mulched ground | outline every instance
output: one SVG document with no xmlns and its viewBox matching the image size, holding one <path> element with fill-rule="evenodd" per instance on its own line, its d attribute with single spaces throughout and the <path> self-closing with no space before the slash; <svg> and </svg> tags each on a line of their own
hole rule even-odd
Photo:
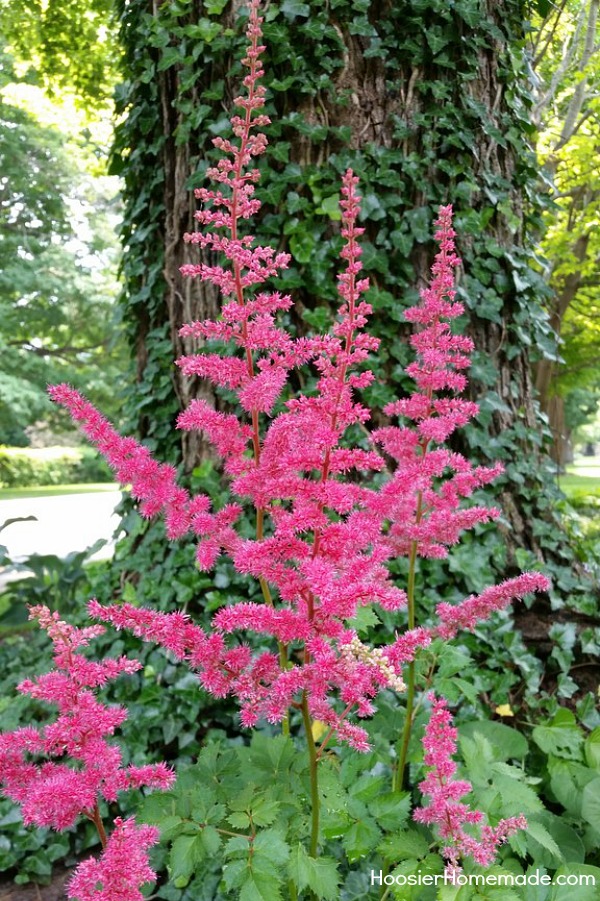
<svg viewBox="0 0 600 901">
<path fill-rule="evenodd" d="M 46 886 L 39 886 L 31 883 L 23 886 L 0 882 L 0 901 L 66 901 L 66 893 L 65 888 L 70 872 L 61 868 L 56 867 L 51 884 Z"/>
</svg>

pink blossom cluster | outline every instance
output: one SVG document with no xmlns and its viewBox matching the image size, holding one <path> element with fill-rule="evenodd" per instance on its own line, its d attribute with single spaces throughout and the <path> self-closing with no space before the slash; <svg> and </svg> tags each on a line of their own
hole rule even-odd
<svg viewBox="0 0 600 901">
<path fill-rule="evenodd" d="M 453 759 L 456 748 L 457 733 L 445 700 L 432 696 L 432 711 L 423 741 L 425 752 L 424 763 L 430 769 L 425 779 L 419 786 L 421 792 L 429 798 L 427 806 L 416 810 L 413 815 L 417 822 L 436 826 L 444 846 L 441 852 L 449 862 L 449 871 L 456 873 L 460 871 L 459 859 L 469 855 L 479 866 L 488 867 L 493 864 L 498 847 L 518 830 L 526 828 L 527 822 L 523 816 L 503 819 L 494 827 L 482 823 L 483 815 L 480 811 L 474 811 L 460 799 L 473 789 L 469 781 L 454 779 L 457 767 Z M 469 827 L 479 826 L 479 837 L 474 836 Z"/>
<path fill-rule="evenodd" d="M 90 858 L 79 864 L 69 884 L 67 897 L 81 901 L 143 901 L 144 897 L 140 889 L 141 885 L 156 878 L 156 874 L 148 863 L 148 849 L 159 841 L 159 831 L 156 827 L 136 824 L 132 817 L 124 821 L 118 816 L 114 822 L 114 828 L 100 858 Z"/>
<path fill-rule="evenodd" d="M 163 645 L 197 671 L 204 687 L 218 697 L 233 693 L 240 701 L 242 723 L 252 727 L 261 717 L 276 723 L 304 697 L 311 713 L 357 749 L 367 748 L 367 733 L 348 718 L 369 716 L 377 693 L 387 685 L 402 685 L 402 670 L 435 637 L 449 638 L 529 592 L 548 588 L 545 576 L 528 572 L 454 606 L 443 604 L 436 610 L 440 623 L 401 632 L 384 651 L 385 665 L 345 652 L 357 636 L 350 623 L 360 607 L 375 604 L 392 611 L 406 607 L 406 594 L 390 577 L 388 564 L 399 556 L 444 557 L 464 530 L 499 516 L 499 510 L 463 502 L 501 472 L 501 466 L 476 466 L 444 445 L 450 435 L 476 415 L 477 405 L 462 398 L 472 341 L 454 332 L 451 324 L 464 310 L 455 298 L 454 271 L 460 262 L 455 252 L 451 206 L 440 207 L 435 237 L 439 247 L 432 269 L 431 282 L 407 317 L 417 328 L 411 340 L 417 359 L 406 369 L 417 385 L 413 395 L 390 404 L 383 412 L 401 421 L 372 431 L 360 445 L 350 441 L 349 427 L 365 425 L 370 415 L 359 394 L 375 379 L 367 360 L 379 342 L 364 330 L 372 308 L 364 298 L 369 282 L 362 276 L 357 178 L 350 169 L 342 179 L 342 271 L 338 278 L 340 305 L 332 334 L 296 339 L 277 324 L 277 315 L 290 309 L 291 297 L 262 289 L 289 261 L 288 255 L 256 244 L 247 223 L 261 206 L 254 193 L 260 175 L 252 162 L 267 146 L 260 58 L 262 32 L 257 0 L 251 0 L 244 95 L 235 99 L 241 113 L 232 118 L 233 139 L 216 138 L 214 143 L 224 156 L 208 173 L 216 187 L 197 189 L 199 231 L 184 237 L 211 260 L 183 267 L 183 274 L 216 284 L 224 299 L 219 319 L 186 323 L 180 333 L 201 343 L 198 351 L 177 361 L 185 374 L 202 377 L 236 394 L 243 417 L 215 410 L 205 400 L 194 400 L 178 419 L 179 429 L 204 431 L 222 459 L 232 501 L 216 512 L 205 494 L 193 496 L 177 485 L 173 468 L 155 462 L 146 448 L 130 438 L 122 438 L 92 405 L 66 384 L 49 389 L 52 397 L 66 407 L 105 456 L 122 483 L 130 483 L 146 517 L 163 511 L 169 537 L 196 536 L 198 567 L 210 571 L 221 553 L 229 555 L 238 571 L 259 580 L 265 603 L 237 601 L 218 611 L 208 634 L 179 613 L 163 614 L 126 605 L 108 609 L 92 602 L 92 615 Z M 287 378 L 292 368 L 312 364 L 319 379 L 311 396 L 291 396 Z M 257 652 L 227 636 L 250 631 L 277 640 L 278 650 Z M 256 538 L 250 538 L 238 527 L 242 516 L 251 510 L 256 520 Z M 355 474 L 388 473 L 378 488 Z M 224 355 L 218 349 L 225 341 L 232 349 Z"/>
<path fill-rule="evenodd" d="M 126 719 L 126 710 L 119 706 L 105 706 L 94 692 L 122 673 L 133 673 L 141 667 L 139 661 L 124 658 L 95 661 L 85 658 L 77 649 L 88 645 L 90 640 L 104 632 L 104 627 L 97 625 L 79 629 L 66 623 L 44 606 L 30 608 L 30 618 L 37 620 L 53 641 L 55 669 L 32 680 L 25 680 L 18 687 L 19 691 L 58 707 L 57 720 L 38 728 L 27 726 L 12 732 L 0 734 L 0 780 L 5 794 L 22 806 L 24 823 L 61 830 L 70 828 L 82 814 L 96 823 L 105 850 L 100 860 L 81 864 L 72 881 L 69 897 L 83 900 L 111 901 L 142 898 L 137 889 L 122 893 L 113 886 L 121 885 L 121 876 L 115 876 L 111 861 L 117 858 L 121 826 L 130 836 L 137 828 L 132 821 L 117 826 L 107 841 L 98 806 L 101 799 L 114 803 L 120 791 L 144 786 L 165 789 L 172 784 L 175 774 L 163 763 L 139 766 L 123 766 L 121 749 L 107 740 Z M 153 877 L 146 861 L 140 858 L 128 871 L 132 887 Z M 84 890 L 85 872 L 103 872 L 103 892 Z M 158 832 L 140 827 L 140 849 L 158 840 Z"/>
</svg>

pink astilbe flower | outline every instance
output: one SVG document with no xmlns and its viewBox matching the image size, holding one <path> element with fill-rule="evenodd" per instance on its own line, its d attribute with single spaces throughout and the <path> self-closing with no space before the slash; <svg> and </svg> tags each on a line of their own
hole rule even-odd
<svg viewBox="0 0 600 901">
<path fill-rule="evenodd" d="M 155 827 L 144 825 L 138 826 L 132 818 L 125 820 L 119 817 L 114 820 L 114 828 L 99 859 L 90 858 L 79 865 L 67 888 L 67 897 L 76 901 L 143 901 L 144 896 L 139 886 L 156 878 L 156 874 L 148 864 L 148 848 L 159 841 L 159 830 Z"/>
<path fill-rule="evenodd" d="M 370 716 L 377 694 L 385 687 L 399 688 L 404 670 L 435 637 L 449 638 L 530 591 L 544 590 L 549 584 L 541 574 L 523 574 L 454 607 L 440 604 L 435 622 L 398 634 L 383 652 L 384 665 L 345 652 L 357 637 L 350 624 L 361 607 L 376 604 L 388 611 L 404 611 L 408 595 L 390 578 L 389 563 L 400 557 L 445 557 L 464 530 L 497 518 L 499 510 L 464 502 L 503 471 L 501 466 L 476 466 L 444 445 L 451 434 L 477 414 L 477 405 L 461 397 L 473 347 L 470 338 L 453 332 L 452 323 L 464 310 L 455 298 L 454 277 L 457 266 L 451 205 L 439 208 L 435 237 L 439 246 L 430 283 L 406 318 L 417 327 L 411 341 L 417 357 L 407 370 L 417 383 L 414 393 L 387 406 L 384 413 L 401 421 L 378 429 L 356 446 L 351 439 L 370 419 L 359 393 L 375 379 L 367 363 L 379 342 L 364 330 L 371 312 L 361 261 L 358 179 L 350 169 L 343 176 L 341 190 L 342 271 L 338 276 L 339 310 L 330 335 L 293 339 L 276 320 L 291 308 L 291 298 L 266 286 L 289 263 L 289 255 L 255 243 L 248 222 L 261 206 L 254 192 L 260 175 L 253 162 L 267 147 L 264 87 L 260 84 L 261 22 L 258 0 L 251 0 L 243 96 L 234 100 L 240 112 L 231 119 L 233 137 L 213 140 L 223 157 L 207 173 L 214 186 L 196 189 L 198 230 L 184 239 L 199 250 L 200 262 L 183 267 L 182 274 L 216 284 L 224 300 L 219 318 L 185 324 L 180 331 L 192 350 L 177 362 L 185 374 L 203 378 L 236 394 L 242 416 L 215 410 L 204 400 L 195 400 L 179 415 L 178 428 L 203 431 L 222 458 L 233 501 L 215 512 L 207 495 L 192 496 L 176 485 L 174 469 L 154 461 L 145 447 L 118 434 L 86 400 L 66 385 L 51 389 L 52 397 L 67 408 L 101 450 L 123 483 L 130 483 L 145 515 L 163 512 L 171 539 L 192 533 L 197 541 L 196 563 L 209 571 L 224 552 L 238 571 L 259 581 L 265 603 L 234 601 L 215 615 L 212 633 L 206 633 L 180 614 L 162 614 L 125 605 L 109 609 L 92 602 L 92 615 L 163 645 L 197 672 L 202 685 L 215 696 L 235 695 L 240 701 L 242 722 L 249 727 L 262 718 L 274 723 L 283 719 L 290 705 L 306 702 L 309 712 L 356 748 L 366 748 L 366 733 L 347 718 Z M 317 372 L 316 386 L 311 396 L 292 396 L 287 377 L 294 368 L 308 364 Z M 233 635 L 248 631 L 274 639 L 279 648 L 256 654 Z M 238 526 L 244 512 L 256 518 L 254 538 Z M 361 477 L 379 473 L 379 488 Z M 224 341 L 230 345 L 225 355 L 218 348 Z"/>
<path fill-rule="evenodd" d="M 430 769 L 425 779 L 419 786 L 422 793 L 429 798 L 427 806 L 416 810 L 413 815 L 417 822 L 435 826 L 443 844 L 442 853 L 449 863 L 449 872 L 460 873 L 459 860 L 468 855 L 479 865 L 487 868 L 493 864 L 498 847 L 518 830 L 526 828 L 527 822 L 523 816 L 502 819 L 494 828 L 482 823 L 483 814 L 459 800 L 473 789 L 469 781 L 454 779 L 457 767 L 453 759 L 456 748 L 457 733 L 445 700 L 433 697 L 432 713 L 423 738 L 425 753 L 424 762 Z M 472 834 L 474 825 L 478 831 L 478 836 Z"/>
<path fill-rule="evenodd" d="M 104 844 L 105 834 L 98 808 L 100 798 L 113 803 L 122 790 L 143 787 L 166 789 L 174 782 L 174 773 L 163 763 L 141 766 L 123 766 L 120 748 L 106 741 L 126 719 L 126 711 L 123 707 L 103 705 L 95 696 L 93 691 L 122 673 L 133 673 L 141 668 L 140 662 L 125 657 L 97 662 L 86 659 L 76 649 L 89 645 L 89 640 L 103 633 L 104 626 L 76 628 L 63 621 L 44 605 L 30 608 L 30 618 L 37 619 L 53 641 L 55 670 L 19 684 L 18 690 L 33 697 L 57 705 L 59 713 L 55 721 L 39 728 L 27 727 L 0 735 L 0 777 L 4 793 L 22 806 L 24 823 L 64 830 L 73 825 L 80 816 L 94 820 Z M 112 893 L 97 898 L 138 898 L 135 894 L 119 895 Z M 97 895 L 82 894 L 80 901 Z"/>
</svg>

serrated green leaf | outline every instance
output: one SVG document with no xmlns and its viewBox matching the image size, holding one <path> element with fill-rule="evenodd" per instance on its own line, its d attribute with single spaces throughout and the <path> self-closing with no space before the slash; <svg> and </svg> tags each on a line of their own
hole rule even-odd
<svg viewBox="0 0 600 901">
<path fill-rule="evenodd" d="M 560 725 L 538 726 L 533 729 L 532 738 L 539 748 L 547 754 L 567 759 L 580 760 L 584 736 L 580 729 L 569 724 Z"/>
<path fill-rule="evenodd" d="M 170 874 L 173 880 L 189 880 L 194 872 L 197 865 L 204 857 L 204 848 L 201 835 L 197 834 L 195 835 L 182 835 L 176 838 L 172 846 L 169 859 Z"/>
<path fill-rule="evenodd" d="M 579 864 L 575 865 L 566 865 L 558 869 L 554 875 L 554 883 L 551 890 L 549 901 L 598 901 L 598 886 L 600 886 L 600 868 L 590 865 Z M 558 877 L 565 881 L 568 876 L 584 877 L 586 884 L 557 884 Z"/>
<path fill-rule="evenodd" d="M 204 850 L 209 857 L 215 855 L 218 851 L 221 845 L 221 838 L 218 832 L 214 826 L 207 825 L 203 829 L 200 837 Z"/>
<path fill-rule="evenodd" d="M 300 892 L 308 888 L 325 901 L 332 901 L 338 897 L 339 874 L 336 861 L 329 857 L 311 858 L 302 845 L 298 844 L 292 851 L 288 865 L 288 873 Z"/>
<path fill-rule="evenodd" d="M 279 832 L 273 829 L 266 829 L 259 832 L 253 844 L 254 854 L 263 856 L 276 866 L 281 866 L 288 860 L 290 852 L 289 846 Z"/>
<path fill-rule="evenodd" d="M 539 822 L 529 820 L 526 831 L 528 839 L 532 839 L 536 842 L 543 848 L 551 854 L 555 866 L 564 861 L 563 853 L 554 839 L 545 827 Z M 535 859 L 536 856 L 533 852 L 532 855 Z"/>
<path fill-rule="evenodd" d="M 378 797 L 387 781 L 385 777 L 381 776 L 375 777 L 370 774 L 364 774 L 357 779 L 349 788 L 349 794 L 351 798 L 364 802 L 368 802 Z"/>
<path fill-rule="evenodd" d="M 353 823 L 342 838 L 342 843 L 351 862 L 364 856 L 375 848 L 381 839 L 381 832 L 376 823 L 372 818 L 366 817 L 365 818 Z"/>
<path fill-rule="evenodd" d="M 369 812 L 374 816 L 378 824 L 386 831 L 398 830 L 405 826 L 410 812 L 411 800 L 409 792 L 390 792 L 382 795 L 368 805 Z"/>
<path fill-rule="evenodd" d="M 237 836 L 229 839 L 226 843 L 224 849 L 224 855 L 228 857 L 230 856 L 235 857 L 247 856 L 249 847 L 248 843 L 248 839 L 242 836 Z"/>
<path fill-rule="evenodd" d="M 428 842 L 423 835 L 413 829 L 408 829 L 391 836 L 387 836 L 383 843 L 379 847 L 380 853 L 388 860 L 422 859 L 427 855 L 429 848 Z"/>
<path fill-rule="evenodd" d="M 257 826 L 267 826 L 273 823 L 277 817 L 280 806 L 278 802 L 266 795 L 256 799 L 252 804 L 251 810 L 252 814 L 252 822 Z"/>
<path fill-rule="evenodd" d="M 368 632 L 370 628 L 378 624 L 380 620 L 375 611 L 370 606 L 358 607 L 355 617 L 348 621 L 348 625 L 360 635 Z"/>
<path fill-rule="evenodd" d="M 281 898 L 280 887 L 280 881 L 276 876 L 261 873 L 251 872 L 243 883 L 241 889 L 239 896 L 239 901 L 277 901 Z"/>
</svg>

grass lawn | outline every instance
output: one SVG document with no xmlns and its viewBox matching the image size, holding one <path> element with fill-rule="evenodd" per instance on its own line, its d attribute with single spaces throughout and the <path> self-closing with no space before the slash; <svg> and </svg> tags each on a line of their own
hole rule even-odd
<svg viewBox="0 0 600 901">
<path fill-rule="evenodd" d="M 119 487 L 117 483 L 82 483 L 78 484 L 26 487 L 22 488 L 10 488 L 0 489 L 0 500 L 9 500 L 34 497 L 42 497 L 93 492 L 108 491 L 115 491 Z"/>
<path fill-rule="evenodd" d="M 587 494 L 600 496 L 600 460 L 597 456 L 592 458 L 581 458 L 575 463 L 567 467 L 567 473 L 559 477 L 559 485 L 562 491 L 568 496 Z"/>
</svg>

